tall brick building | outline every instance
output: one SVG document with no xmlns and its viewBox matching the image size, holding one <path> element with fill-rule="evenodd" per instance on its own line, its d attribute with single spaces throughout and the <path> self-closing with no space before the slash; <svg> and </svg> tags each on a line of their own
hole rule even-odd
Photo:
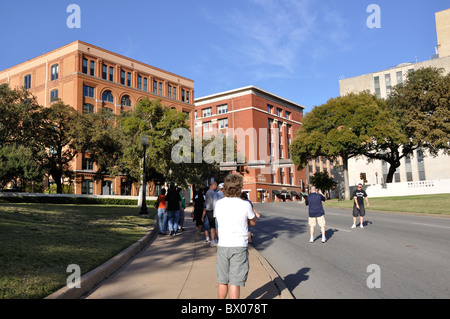
<svg viewBox="0 0 450 319">
<path fill-rule="evenodd" d="M 46 107 L 58 99 L 72 106 L 80 113 L 96 112 L 102 108 L 107 108 L 116 114 L 133 108 L 139 100 L 145 97 L 152 99 L 160 99 L 163 105 L 172 107 L 189 115 L 193 127 L 194 95 L 194 81 L 189 79 L 126 57 L 81 41 L 76 41 L 60 48 L 0 72 L 0 85 L 7 82 L 11 88 L 24 87 L 36 96 L 39 104 Z M 74 194 L 110 195 L 137 195 L 137 190 L 127 185 L 123 177 L 106 178 L 102 181 L 94 181 L 95 163 L 90 162 L 88 157 L 81 155 L 74 160 L 72 168 L 76 174 L 74 185 Z M 154 193 L 150 188 L 149 193 Z"/>
<path fill-rule="evenodd" d="M 204 135 L 221 133 L 237 137 L 238 147 L 238 152 L 245 156 L 247 164 L 255 164 L 243 166 L 249 171 L 244 176 L 244 191 L 248 192 L 250 200 L 256 202 L 269 202 L 287 199 L 300 200 L 298 195 L 306 185 L 306 174 L 304 170 L 298 171 L 290 159 L 289 147 L 297 130 L 301 127 L 304 107 L 288 100 L 254 86 L 250 86 L 202 97 L 195 100 L 195 115 L 194 134 L 200 134 Z M 239 129 L 240 133 L 236 134 Z"/>
</svg>

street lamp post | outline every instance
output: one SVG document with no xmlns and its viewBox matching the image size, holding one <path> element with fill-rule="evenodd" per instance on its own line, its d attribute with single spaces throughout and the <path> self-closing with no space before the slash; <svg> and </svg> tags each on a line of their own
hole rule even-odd
<svg viewBox="0 0 450 319">
<path fill-rule="evenodd" d="M 142 200 L 141 208 L 139 213 L 142 215 L 147 215 L 148 213 L 146 202 L 146 170 L 145 161 L 146 153 L 146 149 L 149 144 L 149 140 L 145 133 L 144 133 L 141 139 L 141 142 L 143 146 L 144 151 L 143 158 L 143 163 L 142 192 L 141 196 Z"/>
</svg>

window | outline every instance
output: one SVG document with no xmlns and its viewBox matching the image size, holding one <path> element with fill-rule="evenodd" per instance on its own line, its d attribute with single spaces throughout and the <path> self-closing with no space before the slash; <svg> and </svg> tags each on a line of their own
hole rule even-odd
<svg viewBox="0 0 450 319">
<path fill-rule="evenodd" d="M 273 106 L 268 104 L 267 107 L 267 112 L 270 114 L 272 114 L 273 110 Z"/>
<path fill-rule="evenodd" d="M 207 122 L 203 123 L 203 131 L 206 132 L 211 132 L 213 130 L 212 127 L 212 122 Z"/>
<path fill-rule="evenodd" d="M 391 93 L 392 86 L 391 85 L 391 78 L 390 74 L 385 74 L 386 93 L 386 94 L 388 97 Z"/>
<path fill-rule="evenodd" d="M 91 76 L 95 76 L 95 63 L 96 62 L 92 61 L 90 63 L 90 74 Z"/>
<path fill-rule="evenodd" d="M 206 108 L 202 110 L 202 116 L 203 118 L 212 116 L 212 108 L 210 107 L 211 108 Z"/>
<path fill-rule="evenodd" d="M 109 81 L 113 82 L 114 80 L 114 69 L 115 68 L 111 67 L 109 69 Z"/>
<path fill-rule="evenodd" d="M 282 109 L 278 108 L 277 109 L 277 114 L 276 115 L 280 117 L 282 116 Z"/>
<path fill-rule="evenodd" d="M 409 182 L 413 181 L 412 171 L 411 166 L 411 159 L 410 155 L 409 155 L 405 157 L 405 167 L 407 182 Z"/>
<path fill-rule="evenodd" d="M 153 93 L 156 94 L 157 94 L 158 82 L 156 81 L 154 81 L 153 86 Z"/>
<path fill-rule="evenodd" d="M 194 118 L 196 121 L 197 117 L 197 111 L 194 111 Z"/>
<path fill-rule="evenodd" d="M 102 68 L 102 79 L 107 80 L 107 75 L 108 67 L 105 65 L 103 65 Z"/>
<path fill-rule="evenodd" d="M 224 119 L 222 119 L 218 121 L 219 126 L 219 130 L 220 129 L 228 128 L 228 118 Z"/>
<path fill-rule="evenodd" d="M 131 74 L 129 71 L 127 74 L 127 86 L 131 86 Z"/>
<path fill-rule="evenodd" d="M 114 98 L 111 92 L 112 91 L 105 91 L 102 96 L 102 100 L 105 102 L 115 103 L 114 102 Z"/>
<path fill-rule="evenodd" d="M 122 97 L 121 104 L 123 106 L 131 107 L 132 105 L 130 97 L 127 95 L 126 95 Z"/>
<path fill-rule="evenodd" d="M 148 92 L 146 91 L 148 91 L 148 79 L 146 78 L 144 78 L 144 91 Z"/>
<path fill-rule="evenodd" d="M 142 76 L 138 76 L 138 89 L 141 90 L 142 90 Z"/>
<path fill-rule="evenodd" d="M 94 193 L 94 184 L 93 180 L 84 180 L 82 183 L 82 194 L 87 195 L 93 195 Z"/>
<path fill-rule="evenodd" d="M 177 88 L 174 86 L 169 85 L 168 88 L 168 97 L 172 99 L 176 99 L 176 96 Z"/>
<path fill-rule="evenodd" d="M 153 93 L 159 95 L 163 96 L 163 86 L 162 82 L 156 81 L 155 79 L 153 87 Z"/>
<path fill-rule="evenodd" d="M 94 164 L 92 160 L 92 159 L 84 157 L 83 160 L 82 165 L 82 169 L 85 170 L 94 170 Z"/>
<path fill-rule="evenodd" d="M 24 78 L 24 84 L 25 90 L 27 90 L 31 88 L 31 75 L 26 75 Z"/>
<path fill-rule="evenodd" d="M 163 86 L 162 82 L 159 82 L 159 95 L 162 96 L 163 94 Z"/>
<path fill-rule="evenodd" d="M 52 90 L 50 94 L 51 98 L 50 97 L 50 102 L 56 102 L 58 99 L 58 90 Z"/>
<path fill-rule="evenodd" d="M 83 88 L 83 96 L 85 97 L 94 98 L 94 89 L 95 88 L 84 85 Z"/>
<path fill-rule="evenodd" d="M 285 111 L 285 118 L 289 120 L 291 119 L 291 112 Z"/>
<path fill-rule="evenodd" d="M 190 103 L 190 91 L 186 91 L 186 103 Z"/>
<path fill-rule="evenodd" d="M 123 85 L 125 85 L 125 79 L 126 73 L 125 71 L 121 71 L 121 78 L 120 83 Z"/>
<path fill-rule="evenodd" d="M 86 103 L 83 106 L 83 114 L 90 114 L 94 113 L 94 106 L 92 104 Z"/>
<path fill-rule="evenodd" d="M 185 95 L 186 91 L 183 89 L 182 90 L 182 97 L 181 101 L 184 102 L 185 102 Z"/>
<path fill-rule="evenodd" d="M 403 82 L 403 80 L 402 71 L 398 71 L 396 74 L 397 84 L 402 84 Z"/>
<path fill-rule="evenodd" d="M 59 76 L 59 66 L 60 65 L 56 64 L 51 67 L 51 78 L 52 82 L 53 80 L 57 80 Z"/>
<path fill-rule="evenodd" d="M 379 76 L 375 76 L 377 77 L 374 77 L 374 83 L 375 93 L 379 99 L 380 98 L 381 98 L 380 81 Z"/>
<path fill-rule="evenodd" d="M 82 73 L 87 74 L 88 72 L 88 60 L 84 58 L 83 57 L 82 66 Z"/>
<path fill-rule="evenodd" d="M 227 113 L 227 104 L 223 105 L 217 106 L 217 114 L 223 114 Z"/>
<path fill-rule="evenodd" d="M 424 164 L 424 161 L 423 152 L 421 148 L 417 149 L 417 163 L 418 167 L 419 181 L 425 181 L 426 179 Z"/>
</svg>

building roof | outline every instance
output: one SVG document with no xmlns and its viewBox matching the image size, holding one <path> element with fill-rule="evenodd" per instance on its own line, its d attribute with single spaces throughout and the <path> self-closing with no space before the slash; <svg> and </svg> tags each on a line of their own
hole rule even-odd
<svg viewBox="0 0 450 319">
<path fill-rule="evenodd" d="M 226 99 L 240 96 L 250 94 L 254 94 L 262 97 L 275 103 L 286 105 L 292 108 L 300 108 L 302 111 L 305 107 L 297 103 L 291 101 L 287 99 L 281 97 L 262 89 L 252 85 L 249 86 L 243 87 L 210 95 L 202 97 L 196 98 L 194 102 L 196 106 L 203 105 L 209 103 Z"/>
</svg>

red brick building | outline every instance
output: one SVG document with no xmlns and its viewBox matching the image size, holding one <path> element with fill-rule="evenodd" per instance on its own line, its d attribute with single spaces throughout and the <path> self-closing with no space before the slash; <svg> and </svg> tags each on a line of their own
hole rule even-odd
<svg viewBox="0 0 450 319">
<path fill-rule="evenodd" d="M 200 134 L 204 135 L 221 133 L 237 137 L 238 147 L 238 153 L 245 155 L 245 168 L 249 172 L 244 174 L 244 191 L 248 192 L 249 198 L 252 202 L 268 202 L 284 200 L 296 200 L 300 199 L 298 195 L 306 185 L 306 171 L 297 169 L 290 159 L 289 147 L 297 130 L 301 127 L 304 107 L 288 100 L 254 86 L 250 86 L 195 99 L 195 113 L 194 134 Z"/>
<path fill-rule="evenodd" d="M 189 79 L 118 54 L 81 41 L 76 41 L 0 72 L 0 85 L 7 82 L 11 88 L 24 87 L 37 97 L 38 103 L 46 108 L 58 99 L 71 106 L 81 113 L 97 112 L 104 107 L 115 114 L 132 109 L 144 96 L 152 100 L 159 99 L 162 104 L 184 112 L 190 116 L 190 123 L 193 127 L 194 95 L 194 81 Z M 104 195 L 137 195 L 137 189 L 126 183 L 125 177 L 107 177 L 102 180 L 94 180 L 96 165 L 90 160 L 88 155 L 81 154 L 75 158 L 72 164 L 72 168 L 76 175 L 74 181 L 65 181 L 66 184 L 73 183 L 75 194 Z M 148 194 L 154 194 L 155 186 L 150 182 Z"/>
</svg>

